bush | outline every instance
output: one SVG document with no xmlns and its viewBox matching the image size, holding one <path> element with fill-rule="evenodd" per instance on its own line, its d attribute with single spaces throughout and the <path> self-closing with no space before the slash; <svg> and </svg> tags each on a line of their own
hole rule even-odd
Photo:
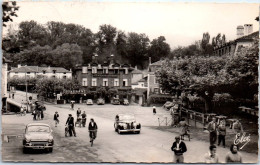
<svg viewBox="0 0 260 165">
<path fill-rule="evenodd" d="M 230 103 L 234 102 L 234 101 L 231 95 L 227 93 L 221 93 L 223 94 L 215 93 L 213 97 L 213 100 L 211 101 L 216 102 L 221 104 L 222 103 Z"/>
<path fill-rule="evenodd" d="M 152 96 L 151 94 L 147 100 L 147 103 L 148 105 L 153 104 L 163 104 L 167 101 L 172 101 L 172 96 L 168 95 L 162 95 L 156 94 L 152 94 Z"/>
</svg>

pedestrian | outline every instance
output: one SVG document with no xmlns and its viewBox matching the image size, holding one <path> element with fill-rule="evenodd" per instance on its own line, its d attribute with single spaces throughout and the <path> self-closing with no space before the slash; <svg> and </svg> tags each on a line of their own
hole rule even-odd
<svg viewBox="0 0 260 165">
<path fill-rule="evenodd" d="M 77 114 L 77 118 L 79 118 L 81 113 L 81 111 L 79 107 L 76 113 Z"/>
<path fill-rule="evenodd" d="M 153 106 L 153 113 L 155 116 L 156 112 L 156 108 L 157 107 Z"/>
<path fill-rule="evenodd" d="M 87 116 L 84 110 L 82 116 L 81 114 L 82 118 L 82 123 L 83 127 L 85 127 L 87 118 Z"/>
<path fill-rule="evenodd" d="M 243 132 L 243 128 L 241 123 L 238 118 L 233 124 L 232 129 L 233 127 L 233 132 L 236 134 L 240 133 L 240 136 Z"/>
<path fill-rule="evenodd" d="M 69 128 L 69 132 L 70 136 L 74 135 L 76 138 L 76 134 L 74 126 L 74 117 L 73 119 L 72 114 L 69 114 L 68 119 L 67 117 L 66 126 L 67 124 Z"/>
<path fill-rule="evenodd" d="M 187 151 L 186 144 L 182 141 L 181 141 L 179 136 L 176 136 L 175 139 L 175 141 L 172 146 L 171 149 L 174 153 L 173 159 L 173 163 L 182 163 L 184 162 L 184 158 L 183 153 Z"/>
<path fill-rule="evenodd" d="M 59 123 L 59 118 L 58 120 L 59 116 L 59 115 L 57 111 L 56 111 L 54 115 L 55 126 L 56 128 Z"/>
<path fill-rule="evenodd" d="M 37 113 L 35 109 L 34 109 L 32 113 L 33 117 L 33 120 L 36 120 Z"/>
<path fill-rule="evenodd" d="M 179 121 L 180 131 L 180 136 L 181 140 L 184 140 L 184 135 L 188 135 L 188 136 L 190 139 L 189 135 L 190 137 L 189 132 L 189 130 L 188 129 L 190 125 L 186 122 L 185 118 L 182 118 L 180 122 Z"/>
<path fill-rule="evenodd" d="M 71 109 L 74 110 L 74 101 L 71 101 Z"/>
<path fill-rule="evenodd" d="M 240 153 L 238 151 L 239 149 L 237 145 L 232 144 L 230 147 L 230 152 L 228 152 L 225 159 L 226 163 L 242 163 L 242 157 Z"/>
<path fill-rule="evenodd" d="M 223 146 L 225 149 L 225 142 L 226 130 L 225 121 L 223 120 L 221 120 L 219 125 L 217 129 L 218 131 L 218 147 L 222 141 L 223 142 Z"/>
<path fill-rule="evenodd" d="M 210 151 L 204 155 L 205 163 L 219 163 L 219 159 L 217 154 L 216 153 L 216 146 L 215 145 L 211 145 L 209 148 Z"/>
<path fill-rule="evenodd" d="M 217 118 L 213 117 L 211 122 L 208 124 L 207 129 L 209 131 L 209 135 L 210 145 L 216 144 L 215 143 L 217 139 L 217 133 L 216 129 L 217 131 L 217 126 L 216 119 Z"/>
</svg>

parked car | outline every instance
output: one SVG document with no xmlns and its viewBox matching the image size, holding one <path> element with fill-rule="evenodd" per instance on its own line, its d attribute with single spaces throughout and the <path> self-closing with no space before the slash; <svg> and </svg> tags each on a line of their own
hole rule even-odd
<svg viewBox="0 0 260 165">
<path fill-rule="evenodd" d="M 93 100 L 91 99 L 87 99 L 87 100 L 86 104 L 89 105 L 93 105 Z"/>
<path fill-rule="evenodd" d="M 104 99 L 102 98 L 98 98 L 97 100 L 97 104 L 100 105 L 104 105 L 105 103 Z"/>
<path fill-rule="evenodd" d="M 42 123 L 31 123 L 26 125 L 25 132 L 23 142 L 23 151 L 25 154 L 28 150 L 29 149 L 41 149 L 45 150 L 46 149 L 50 152 L 54 151 L 53 150 L 54 141 L 51 128 L 48 124 Z"/>
<path fill-rule="evenodd" d="M 120 105 L 120 102 L 118 98 L 114 98 L 112 104 L 115 105 Z"/>
<path fill-rule="evenodd" d="M 141 130 L 141 124 L 137 122 L 136 121 L 134 114 L 117 114 L 115 118 L 114 126 L 115 130 L 119 134 L 123 132 L 132 132 L 137 133 L 139 134 Z"/>
<path fill-rule="evenodd" d="M 167 109 L 165 110 L 170 110 L 170 108 L 174 106 L 174 103 L 170 101 L 167 101 L 163 106 L 163 108 Z"/>
<path fill-rule="evenodd" d="M 123 105 L 129 105 L 129 103 L 128 99 L 123 99 Z"/>
</svg>

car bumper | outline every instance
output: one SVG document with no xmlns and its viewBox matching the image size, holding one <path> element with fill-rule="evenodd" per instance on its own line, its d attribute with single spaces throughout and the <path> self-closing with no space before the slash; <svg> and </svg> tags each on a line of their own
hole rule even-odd
<svg viewBox="0 0 260 165">
<path fill-rule="evenodd" d="M 141 129 L 120 129 L 120 132 L 137 132 L 141 131 Z"/>
<path fill-rule="evenodd" d="M 44 149 L 53 148 L 53 146 L 29 146 L 25 145 L 24 148 L 35 149 Z"/>
</svg>

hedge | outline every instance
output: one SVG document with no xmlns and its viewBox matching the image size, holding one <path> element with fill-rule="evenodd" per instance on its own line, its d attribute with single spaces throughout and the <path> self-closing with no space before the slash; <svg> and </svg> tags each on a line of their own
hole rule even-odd
<svg viewBox="0 0 260 165">
<path fill-rule="evenodd" d="M 167 101 L 172 101 L 172 96 L 168 95 L 153 94 L 152 95 L 151 94 L 147 100 L 148 107 L 150 104 L 163 104 Z"/>
</svg>

